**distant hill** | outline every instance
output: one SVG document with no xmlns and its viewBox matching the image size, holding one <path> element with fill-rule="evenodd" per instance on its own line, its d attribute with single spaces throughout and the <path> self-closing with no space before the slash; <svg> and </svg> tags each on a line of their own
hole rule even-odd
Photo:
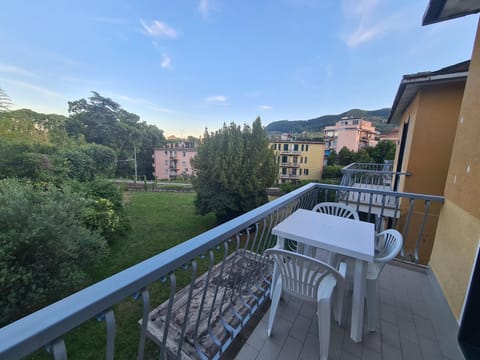
<svg viewBox="0 0 480 360">
<path fill-rule="evenodd" d="M 272 122 L 266 126 L 266 130 L 269 134 L 280 133 L 301 133 L 305 131 L 308 132 L 319 132 L 326 126 L 333 125 L 343 117 L 350 117 L 361 118 L 373 122 L 380 133 L 384 133 L 389 131 L 395 126 L 390 124 L 386 124 L 391 108 L 384 108 L 382 109 L 374 110 L 370 111 L 358 109 L 352 109 L 346 112 L 336 115 L 326 115 L 308 120 L 283 120 Z"/>
</svg>

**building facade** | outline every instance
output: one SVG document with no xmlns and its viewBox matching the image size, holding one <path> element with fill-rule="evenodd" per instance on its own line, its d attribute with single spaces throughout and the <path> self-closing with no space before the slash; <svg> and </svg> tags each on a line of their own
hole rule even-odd
<svg viewBox="0 0 480 360">
<path fill-rule="evenodd" d="M 344 117 L 333 126 L 326 126 L 324 130 L 324 137 L 325 149 L 329 151 L 335 151 L 338 153 L 343 147 L 347 147 L 350 150 L 355 151 L 369 147 L 374 147 L 378 142 L 378 133 L 370 121 L 367 121 L 360 118 L 354 118 Z"/>
<path fill-rule="evenodd" d="M 388 122 L 400 126 L 400 143 L 397 147 L 394 168 L 396 172 L 409 174 L 395 180 L 395 186 L 399 191 L 443 196 L 457 127 L 458 118 L 462 101 L 469 65 L 467 61 L 435 71 L 404 75 L 399 87 Z M 429 212 L 428 224 L 424 232 L 422 251 L 419 255 L 422 263 L 428 263 L 434 241 L 440 210 L 440 206 L 432 206 Z M 419 227 L 423 221 L 423 214 L 413 213 L 410 226 Z M 417 240 L 412 234 L 404 239 L 406 248 L 413 248 Z M 408 213 L 408 204 L 404 202 L 401 206 L 401 213 Z M 407 221 L 405 217 L 400 216 L 400 223 Z M 419 156 L 419 154 L 430 154 L 430 156 Z"/>
<path fill-rule="evenodd" d="M 322 175 L 323 162 L 324 156 L 324 144 L 320 142 L 310 141 L 280 140 L 270 141 L 270 146 L 274 151 L 279 168 L 278 184 L 289 183 L 295 183 L 304 180 L 320 180 Z"/>
<path fill-rule="evenodd" d="M 197 153 L 195 142 L 188 141 L 177 141 L 175 142 L 167 143 L 165 147 L 157 148 L 154 149 L 153 160 L 154 173 L 152 174 L 158 179 L 166 179 L 171 180 L 176 179 L 179 177 L 188 177 L 194 175 L 194 170 L 191 164 L 191 160 Z"/>
<path fill-rule="evenodd" d="M 440 212 L 435 240 L 430 261 L 430 265 L 433 273 L 445 295 L 455 317 L 459 322 L 465 315 L 465 310 L 470 280 L 477 276 L 476 265 L 480 259 L 476 258 L 480 245 L 480 148 L 479 144 L 480 134 L 480 113 L 478 109 L 478 100 L 480 96 L 480 21 L 477 26 L 475 42 L 458 114 L 453 119 L 456 123 L 455 131 L 451 135 L 453 139 L 449 158 L 444 190 L 445 202 Z M 422 23 L 426 25 L 459 17 L 480 11 L 480 4 L 476 2 L 458 2 L 446 0 L 430 3 Z M 469 304 L 478 307 L 478 303 Z M 474 338 L 479 339 L 475 334 Z"/>
</svg>

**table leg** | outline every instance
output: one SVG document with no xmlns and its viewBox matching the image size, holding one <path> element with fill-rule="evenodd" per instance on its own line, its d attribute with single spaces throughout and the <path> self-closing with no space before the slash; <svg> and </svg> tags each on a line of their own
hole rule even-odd
<svg viewBox="0 0 480 360">
<path fill-rule="evenodd" d="M 365 261 L 357 259 L 355 259 L 354 286 L 353 287 L 352 311 L 351 320 L 351 339 L 356 342 L 361 342 L 363 334 L 363 325 L 364 311 L 366 271 L 367 265 Z"/>
<path fill-rule="evenodd" d="M 272 276 L 271 289 L 270 294 L 270 298 L 272 298 L 273 293 L 274 289 L 274 285 L 275 285 L 278 279 L 279 274 L 277 266 L 278 265 L 274 262 L 273 272 Z M 277 236 L 277 242 L 275 248 L 280 249 L 284 249 L 285 243 L 285 239 L 282 237 Z"/>
</svg>

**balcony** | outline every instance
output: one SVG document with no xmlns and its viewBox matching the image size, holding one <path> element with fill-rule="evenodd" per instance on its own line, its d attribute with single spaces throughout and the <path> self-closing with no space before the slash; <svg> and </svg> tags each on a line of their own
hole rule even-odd
<svg viewBox="0 0 480 360">
<path fill-rule="evenodd" d="M 300 167 L 300 163 L 296 162 L 280 162 L 280 167 L 291 167 L 296 168 Z"/>
<path fill-rule="evenodd" d="M 423 268 L 412 268 L 399 263 L 394 263 L 385 267 L 379 279 L 379 307 L 378 312 L 379 326 L 377 332 L 369 332 L 365 328 L 363 343 L 356 343 L 351 340 L 349 334 L 349 316 L 344 317 L 348 321 L 341 327 L 332 324 L 330 344 L 329 359 L 363 359 L 367 360 L 386 359 L 410 360 L 417 359 L 462 359 L 456 340 L 458 326 L 438 288 L 432 283 L 429 273 Z M 258 319 L 254 328 L 242 338 L 243 345 L 235 357 L 236 360 L 265 359 L 318 359 L 318 328 L 314 307 L 293 301 L 286 296 L 280 303 L 274 330 L 271 338 L 267 338 L 268 311 Z M 350 302 L 345 303 L 346 312 L 350 311 Z M 345 301 L 351 301 L 351 297 L 347 296 Z"/>
<path fill-rule="evenodd" d="M 300 175 L 298 174 L 281 174 L 280 177 L 280 179 L 293 179 L 297 180 L 300 179 Z"/>
<path fill-rule="evenodd" d="M 257 321 L 269 304 L 272 264 L 262 256 L 264 249 L 272 247 L 276 241 L 270 230 L 279 222 L 299 208 L 310 209 L 318 202 L 339 200 L 344 193 L 358 192 L 357 198 L 367 195 L 399 199 L 410 206 L 397 217 L 384 217 L 387 223 L 401 231 L 405 239 L 411 237 L 420 241 L 407 242 L 397 263 L 403 266 L 388 266 L 380 280 L 380 308 L 381 322 L 379 332 L 371 334 L 364 332 L 363 344 L 356 344 L 349 340 L 345 327 L 332 326 L 331 355 L 333 359 L 348 358 L 368 359 L 396 357 L 405 359 L 422 358 L 459 358 L 455 350 L 456 321 L 452 321 L 450 311 L 439 288 L 432 288 L 428 268 L 415 264 L 422 249 L 429 223 L 429 202 L 440 207 L 443 202 L 443 197 L 312 183 L 298 189 L 112 276 L 0 329 L 0 359 L 18 359 L 46 346 L 56 360 L 66 358 L 68 350 L 63 338 L 73 329 L 95 317 L 100 320 L 99 329 L 105 329 L 105 348 L 98 351 L 105 352 L 107 360 L 114 358 L 116 330 L 120 325 L 115 322 L 116 305 L 132 297 L 142 303 L 143 310 L 138 323 L 138 332 L 135 336 L 139 360 L 144 358 L 146 342 L 158 346 L 160 358 L 231 358 L 246 359 L 281 358 L 290 359 L 316 357 L 317 341 L 311 308 L 301 307 L 287 298 L 282 304 L 288 311 L 279 311 L 281 326 L 277 326 L 278 331 L 270 339 L 266 339 L 265 320 Z M 375 222 L 378 227 L 382 226 L 374 212 L 364 212 L 361 216 L 364 221 Z M 424 213 L 424 223 L 418 224 L 410 221 L 413 210 Z M 360 211 L 359 203 L 349 202 L 348 197 L 343 200 Z M 243 341 L 245 345 L 236 353 Z"/>
<path fill-rule="evenodd" d="M 343 176 L 340 185 L 354 188 L 384 191 L 392 191 L 402 177 L 411 175 L 408 173 L 393 171 L 393 162 L 389 161 L 383 164 L 367 163 L 353 163 L 347 166 L 342 169 Z M 353 191 L 341 194 L 340 202 L 347 201 L 357 203 L 360 210 L 365 211 L 372 212 L 380 216 L 386 214 L 391 217 L 397 217 L 400 215 L 397 210 L 399 203 L 399 199 L 394 196 L 387 197 L 381 196 L 381 193 L 369 193 Z"/>
<path fill-rule="evenodd" d="M 301 155 L 301 151 L 297 150 L 280 150 L 280 155 Z"/>
</svg>

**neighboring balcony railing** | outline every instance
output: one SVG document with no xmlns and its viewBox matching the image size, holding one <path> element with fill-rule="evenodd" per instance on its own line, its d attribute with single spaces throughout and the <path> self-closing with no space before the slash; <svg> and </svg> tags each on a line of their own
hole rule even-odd
<svg viewBox="0 0 480 360">
<path fill-rule="evenodd" d="M 280 150 L 280 154 L 283 155 L 301 155 L 301 151 L 297 150 Z"/>
<path fill-rule="evenodd" d="M 262 255 L 264 250 L 276 244 L 270 229 L 299 208 L 312 209 L 316 203 L 324 201 L 343 201 L 360 211 L 362 220 L 376 223 L 378 228 L 385 226 L 398 228 L 406 239 L 413 239 L 412 244 L 407 241 L 401 257 L 416 262 L 424 244 L 425 232 L 430 230 L 430 209 L 439 208 L 443 202 L 443 197 L 311 183 L 131 267 L 0 329 L 0 359 L 18 359 L 46 346 L 56 359 L 65 359 L 67 352 L 63 337 L 73 329 L 95 317 L 105 322 L 106 340 L 105 351 L 107 360 L 114 358 L 116 326 L 114 306 L 132 296 L 143 303 L 143 314 L 139 322 L 138 359 L 144 359 L 145 342 L 147 337 L 159 346 L 161 358 L 185 358 L 218 359 L 269 295 L 272 266 Z M 372 212 L 372 207 L 361 210 L 360 202 L 353 203 L 342 195 L 357 191 L 359 199 L 364 195 L 381 197 L 383 206 L 378 213 Z M 162 288 L 168 294 L 158 302 L 151 290 L 153 286 Z M 383 212 L 387 204 L 395 211 L 391 217 Z"/>
<path fill-rule="evenodd" d="M 300 167 L 300 163 L 296 162 L 280 162 L 280 167 L 296 167 L 294 168 Z"/>
<path fill-rule="evenodd" d="M 393 187 L 396 177 L 398 183 L 398 178 L 402 176 L 407 176 L 411 174 L 404 172 L 397 172 L 393 171 L 393 161 L 387 161 L 383 164 L 369 163 L 353 163 L 347 166 L 342 169 L 342 175 L 341 186 L 347 186 L 360 187 L 385 190 L 395 190 Z"/>
</svg>

